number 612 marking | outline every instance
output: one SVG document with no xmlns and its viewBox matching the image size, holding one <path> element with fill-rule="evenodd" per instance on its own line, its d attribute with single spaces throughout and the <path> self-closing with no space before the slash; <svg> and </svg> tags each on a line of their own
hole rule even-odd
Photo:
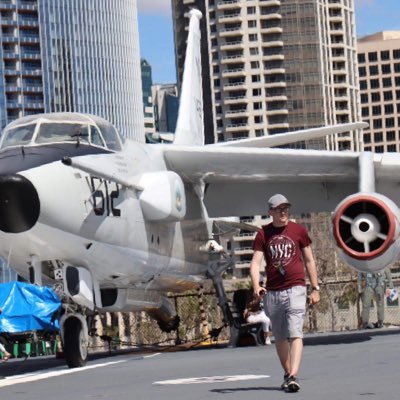
<svg viewBox="0 0 400 400">
<path fill-rule="evenodd" d="M 120 193 L 118 184 L 114 182 L 108 182 L 100 178 L 90 176 L 93 205 L 95 215 L 103 216 L 106 211 L 106 217 L 111 215 L 117 217 L 121 217 L 121 210 L 115 207 L 113 202 L 118 198 Z"/>
</svg>

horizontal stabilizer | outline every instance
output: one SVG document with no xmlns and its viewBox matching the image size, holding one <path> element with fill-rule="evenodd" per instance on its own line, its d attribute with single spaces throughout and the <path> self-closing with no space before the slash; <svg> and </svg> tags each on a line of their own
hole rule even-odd
<svg viewBox="0 0 400 400">
<path fill-rule="evenodd" d="M 367 128 L 368 124 L 364 122 L 357 122 L 353 123 L 349 123 L 331 126 L 322 127 L 303 130 L 254 138 L 217 143 L 210 146 L 236 147 L 272 147 L 281 146 L 306 140 L 321 138 L 329 135 L 347 132 L 359 129 Z"/>
</svg>

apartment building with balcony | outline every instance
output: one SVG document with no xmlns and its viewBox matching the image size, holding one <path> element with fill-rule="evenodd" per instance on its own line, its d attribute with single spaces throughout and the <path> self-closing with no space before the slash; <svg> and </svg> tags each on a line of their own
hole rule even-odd
<svg viewBox="0 0 400 400">
<path fill-rule="evenodd" d="M 204 113 L 206 132 L 215 134 L 208 141 L 228 141 L 274 134 L 302 129 L 361 120 L 357 64 L 357 54 L 354 15 L 354 0 L 172 0 L 176 48 L 176 64 L 178 68 L 178 83 L 182 75 L 183 68 L 186 19 L 183 14 L 192 7 L 199 8 L 203 15 L 201 26 L 202 39 L 203 87 L 205 91 Z M 359 150 L 361 146 L 361 132 L 352 132 L 298 144 L 297 147 L 338 150 Z M 241 267 L 243 277 L 247 274 L 252 252 L 249 244 L 255 236 L 246 230 L 234 237 L 236 266 Z M 257 217 L 251 223 L 258 225 L 265 223 L 265 218 Z"/>
<path fill-rule="evenodd" d="M 388 152 L 400 152 L 400 31 L 384 31 L 360 38 L 358 42 L 358 52 L 359 78 L 361 101 L 362 119 L 369 124 L 369 128 L 364 130 L 363 134 L 364 144 L 364 150 L 372 151 L 377 153 Z"/>
<path fill-rule="evenodd" d="M 354 0 L 189 0 L 172 0 L 176 49 L 179 82 L 183 69 L 186 20 L 183 15 L 190 7 L 198 7 L 204 14 L 201 22 L 203 71 L 205 98 L 204 119 L 207 133 L 214 132 L 213 141 L 225 141 L 273 134 L 300 129 L 360 120 L 359 92 L 356 65 L 356 42 L 354 20 Z M 360 136 L 357 132 L 337 135 L 326 140 L 307 143 L 307 147 L 314 148 L 344 149 L 357 150 L 360 144 Z"/>
<path fill-rule="evenodd" d="M 95 114 L 112 122 L 124 136 L 144 142 L 143 117 L 136 3 L 136 0 L 87 0 L 83 1 L 67 0 L 59 1 L 37 0 L 0 0 L 0 22 L 1 26 L 0 47 L 0 108 L 1 128 L 15 119 L 26 115 L 47 112 L 71 111 Z"/>
</svg>

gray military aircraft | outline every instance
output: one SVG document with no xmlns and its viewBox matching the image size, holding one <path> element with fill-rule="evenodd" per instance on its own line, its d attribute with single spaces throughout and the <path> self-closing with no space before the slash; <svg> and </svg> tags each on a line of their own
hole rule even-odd
<svg viewBox="0 0 400 400">
<path fill-rule="evenodd" d="M 199 11 L 191 10 L 190 24 L 178 122 L 173 144 L 147 144 L 123 140 L 111 124 L 99 117 L 75 113 L 60 113 L 26 116 L 11 123 L 4 130 L 0 144 L 0 253 L 18 273 L 39 285 L 53 285 L 62 298 L 63 314 L 60 320 L 61 335 L 67 364 L 71 367 L 83 366 L 87 359 L 88 332 L 93 314 L 111 311 L 145 311 L 158 320 L 164 330 L 177 328 L 178 318 L 165 293 L 182 291 L 196 287 L 216 271 L 210 273 L 210 261 L 222 248 L 212 237 L 212 218 L 265 214 L 267 196 L 281 191 L 293 201 L 295 212 L 335 210 L 333 220 L 335 237 L 345 261 L 359 270 L 379 270 L 395 260 L 399 253 L 399 209 L 388 197 L 396 198 L 399 194 L 398 177 L 400 156 L 396 154 L 381 154 L 281 149 L 271 147 L 361 128 L 366 124 L 355 123 L 204 146 L 202 115 L 203 106 L 201 88 Z"/>
</svg>

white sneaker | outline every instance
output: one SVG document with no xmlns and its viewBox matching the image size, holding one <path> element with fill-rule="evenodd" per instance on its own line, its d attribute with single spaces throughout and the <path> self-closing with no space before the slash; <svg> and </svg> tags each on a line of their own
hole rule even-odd
<svg viewBox="0 0 400 400">
<path fill-rule="evenodd" d="M 272 345 L 272 343 L 270 337 L 266 337 L 265 341 L 265 345 Z"/>
</svg>

